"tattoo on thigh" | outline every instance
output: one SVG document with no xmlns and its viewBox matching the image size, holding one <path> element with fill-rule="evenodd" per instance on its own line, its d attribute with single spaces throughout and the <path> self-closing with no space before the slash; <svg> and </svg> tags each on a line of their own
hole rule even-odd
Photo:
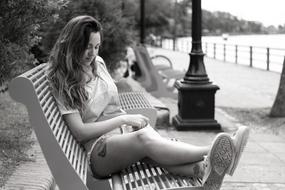
<svg viewBox="0 0 285 190">
<path fill-rule="evenodd" d="M 200 172 L 200 168 L 198 164 L 195 164 L 194 169 L 193 167 L 194 173 L 195 176 L 199 176 Z"/>
<path fill-rule="evenodd" d="M 106 141 L 106 137 L 101 137 L 98 141 L 95 146 L 95 150 L 96 150 L 98 156 L 103 157 L 105 157 L 107 153 L 107 149 L 106 151 L 107 146 Z"/>
</svg>

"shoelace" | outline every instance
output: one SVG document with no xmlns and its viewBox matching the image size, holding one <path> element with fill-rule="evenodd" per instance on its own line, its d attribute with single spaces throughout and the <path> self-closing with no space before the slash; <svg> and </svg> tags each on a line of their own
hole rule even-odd
<svg viewBox="0 0 285 190">
<path fill-rule="evenodd" d="M 208 158 L 209 160 L 208 156 L 205 155 L 204 158 L 202 165 L 201 172 L 202 175 L 200 176 L 204 176 L 202 178 L 203 182 L 205 180 L 205 176 L 207 172 L 207 169 L 209 165 L 208 164 Z M 208 177 L 207 175 L 206 178 Z M 203 174 L 202 172 L 203 170 Z"/>
</svg>

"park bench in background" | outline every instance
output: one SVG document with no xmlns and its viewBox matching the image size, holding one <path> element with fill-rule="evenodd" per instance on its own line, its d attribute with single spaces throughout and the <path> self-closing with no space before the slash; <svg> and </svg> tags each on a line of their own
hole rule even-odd
<svg viewBox="0 0 285 190">
<path fill-rule="evenodd" d="M 211 189 L 211 187 L 204 188 L 200 179 L 197 178 L 183 177 L 172 175 L 162 168 L 152 166 L 143 162 L 139 162 L 120 172 L 112 176 L 112 179 L 100 180 L 93 178 L 88 166 L 87 153 L 83 147 L 78 143 L 66 125 L 60 113 L 55 100 L 51 92 L 45 72 L 45 65 L 43 64 L 32 69 L 12 80 L 9 86 L 9 91 L 12 98 L 24 104 L 28 111 L 31 125 L 33 127 L 42 150 L 51 172 L 60 190 L 65 190 L 110 189 L 169 189 Z M 121 102 L 128 98 L 122 98 L 125 95 L 121 95 Z M 138 93 L 134 96 L 140 96 Z M 122 105 L 128 105 L 123 103 Z M 149 105 L 145 107 L 149 108 Z"/>
<path fill-rule="evenodd" d="M 178 70 L 174 70 L 172 66 L 171 62 L 169 62 L 169 65 L 165 64 L 156 65 L 156 67 L 153 63 L 154 58 L 159 58 L 159 56 L 151 58 L 145 46 L 143 45 L 137 45 L 132 47 L 135 54 L 136 59 L 136 63 L 140 71 L 140 75 L 137 79 L 142 85 L 146 90 L 156 97 L 169 97 L 176 98 L 177 94 L 173 91 L 175 91 L 174 85 L 173 87 L 174 82 L 171 84 L 168 83 L 172 80 L 176 81 L 183 78 L 185 74 L 184 72 Z"/>
<path fill-rule="evenodd" d="M 155 55 L 150 57 L 154 65 L 157 70 L 164 70 L 173 69 L 173 64 L 171 60 L 167 57 L 163 55 Z"/>
</svg>

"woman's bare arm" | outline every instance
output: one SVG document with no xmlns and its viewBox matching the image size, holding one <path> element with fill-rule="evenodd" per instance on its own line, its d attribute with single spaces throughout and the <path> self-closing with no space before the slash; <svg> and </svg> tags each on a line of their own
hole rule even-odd
<svg viewBox="0 0 285 190">
<path fill-rule="evenodd" d="M 118 116 L 107 120 L 95 122 L 88 123 L 84 123 L 79 113 L 73 113 L 69 114 L 63 115 L 64 119 L 69 127 L 71 131 L 76 138 L 79 142 L 84 142 L 94 138 L 97 138 L 106 133 L 123 125 L 124 124 L 134 126 L 142 127 L 146 125 L 149 121 L 149 119 L 143 115 L 137 114 L 132 115 L 128 114 Z"/>
</svg>

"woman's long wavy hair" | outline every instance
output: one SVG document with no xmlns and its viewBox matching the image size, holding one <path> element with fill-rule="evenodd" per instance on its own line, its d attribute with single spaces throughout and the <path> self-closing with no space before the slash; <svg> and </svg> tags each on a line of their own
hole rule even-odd
<svg viewBox="0 0 285 190">
<path fill-rule="evenodd" d="M 60 98 L 63 102 L 64 106 L 70 109 L 78 109 L 82 113 L 86 107 L 86 103 L 88 99 L 87 93 L 85 89 L 86 79 L 86 72 L 81 60 L 88 45 L 89 41 L 90 34 L 93 32 L 98 32 L 101 34 L 102 29 L 101 25 L 97 20 L 90 16 L 78 16 L 69 21 L 63 29 L 60 34 L 51 52 L 49 59 L 48 79 L 56 96 Z M 91 64 L 93 75 L 96 76 L 96 65 L 95 58 Z"/>
</svg>

